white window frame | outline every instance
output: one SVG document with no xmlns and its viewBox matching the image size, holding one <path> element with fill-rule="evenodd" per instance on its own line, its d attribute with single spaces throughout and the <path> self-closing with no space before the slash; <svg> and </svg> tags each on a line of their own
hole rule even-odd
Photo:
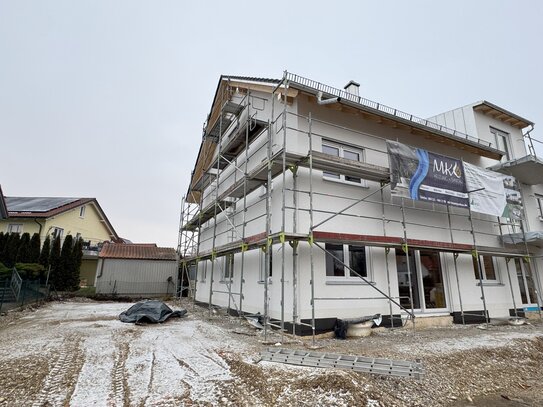
<svg viewBox="0 0 543 407">
<path fill-rule="evenodd" d="M 206 281 L 207 274 L 207 270 L 208 260 L 203 260 L 201 264 L 202 264 L 202 274 L 200 282 L 203 283 L 207 282 Z"/>
<path fill-rule="evenodd" d="M 79 216 L 80 218 L 84 218 L 85 216 L 86 209 L 86 205 L 84 205 L 80 207 L 80 211 Z"/>
<path fill-rule="evenodd" d="M 539 220 L 543 221 L 543 195 L 537 194 L 535 194 L 535 197 L 537 202 L 539 214 L 539 216 L 538 214 Z"/>
<path fill-rule="evenodd" d="M 23 224 L 9 224 L 7 228 L 7 233 L 17 233 L 22 234 L 23 228 Z M 13 230 L 16 229 L 18 230 Z"/>
<path fill-rule="evenodd" d="M 324 149 L 327 147 L 338 150 L 338 157 L 340 158 L 353 159 L 348 157 L 345 157 L 346 153 L 357 154 L 359 158 L 358 162 L 365 162 L 365 151 L 363 148 L 355 147 L 348 145 L 325 139 L 322 139 L 322 145 L 321 149 L 325 155 Z M 344 183 L 350 185 L 360 186 L 365 187 L 367 186 L 366 180 L 360 178 L 360 182 L 348 180 L 347 177 L 354 178 L 359 178 L 347 176 L 343 174 L 325 171 L 323 171 L 323 179 L 330 181 Z"/>
<path fill-rule="evenodd" d="M 224 256 L 223 256 L 222 260 L 221 275 L 221 282 L 229 282 L 233 280 L 234 274 L 234 254 L 228 254 Z"/>
<path fill-rule="evenodd" d="M 501 284 L 500 271 L 499 265 L 497 261 L 497 257 L 489 255 L 479 255 L 478 263 L 479 267 L 479 271 L 482 277 L 481 279 L 484 284 Z M 494 269 L 495 279 L 488 279 L 487 273 L 484 262 L 484 257 L 491 257 L 492 263 Z M 474 276 L 477 282 L 479 282 L 479 279 L 477 275 L 477 270 L 475 270 L 475 264 L 474 267 Z"/>
<path fill-rule="evenodd" d="M 364 247 L 365 258 L 366 264 L 366 275 L 362 275 L 367 281 L 372 281 L 372 272 L 371 262 L 372 264 L 371 255 L 371 251 L 369 246 L 362 245 L 358 245 L 340 244 L 330 243 L 336 245 L 343 245 L 343 261 L 346 266 L 351 267 L 350 260 L 350 251 L 349 246 Z M 364 280 L 363 280 L 355 274 L 348 268 L 344 267 L 344 276 L 331 276 L 327 275 L 327 264 L 326 257 L 329 256 L 328 253 L 325 253 L 325 270 L 326 280 L 330 282 L 359 282 L 364 283 Z"/>
<path fill-rule="evenodd" d="M 266 266 L 266 262 L 267 254 L 265 250 L 261 248 L 259 256 L 259 278 L 258 283 L 263 283 L 265 282 Z M 271 279 L 273 274 L 273 252 L 272 247 L 274 246 L 269 246 L 270 254 L 270 259 L 269 276 L 268 283 L 271 283 Z"/>
<path fill-rule="evenodd" d="M 51 235 L 54 240 L 57 236 L 58 233 L 58 237 L 62 240 L 64 232 L 64 229 L 59 227 L 52 227 Z"/>
<path fill-rule="evenodd" d="M 505 152 L 505 153 L 501 160 L 502 162 L 509 161 L 513 158 L 512 155 L 510 140 L 510 134 L 501 130 L 497 129 L 493 127 L 490 127 L 490 131 L 493 136 L 494 140 L 493 141 L 495 145 L 496 149 L 500 150 Z M 503 151 L 500 145 L 499 140 L 501 137 L 503 140 L 504 147 Z"/>
</svg>

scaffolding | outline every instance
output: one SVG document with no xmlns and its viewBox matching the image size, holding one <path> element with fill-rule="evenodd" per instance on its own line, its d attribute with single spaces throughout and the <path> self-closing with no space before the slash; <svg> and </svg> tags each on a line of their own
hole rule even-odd
<svg viewBox="0 0 543 407">
<path fill-rule="evenodd" d="M 477 239 L 477 235 L 499 236 L 481 230 L 480 225 L 496 225 L 496 220 L 483 216 L 476 218 L 471 211 L 453 211 L 449 206 L 407 207 L 404 200 L 385 199 L 385 193 L 390 191 L 388 168 L 369 162 L 353 160 L 324 153 L 313 148 L 315 138 L 333 138 L 314 130 L 315 125 L 349 132 L 382 142 L 386 138 L 313 118 L 311 112 L 304 115 L 287 109 L 297 93 L 309 89 L 316 91 L 328 98 L 341 97 L 371 115 L 371 109 L 415 128 L 428 127 L 454 144 L 461 142 L 471 149 L 483 148 L 490 157 L 495 158 L 497 153 L 482 141 L 379 104 L 286 72 L 281 81 L 273 83 L 269 100 L 258 95 L 261 88 L 248 86 L 244 87 L 230 78 L 220 83 L 212 110 L 204 127 L 202 145 L 188 195 L 182 201 L 178 250 L 180 257 L 180 292 L 186 289 L 195 302 L 199 263 L 203 263 L 201 281 L 209 279 L 208 305 L 211 313 L 214 294 L 226 294 L 228 299 L 227 312 L 244 315 L 245 256 L 248 251 L 261 250 L 264 257 L 262 283 L 264 287 L 263 306 L 264 334 L 267 339 L 269 327 L 277 328 L 283 335 L 288 322 L 296 334 L 296 326 L 309 328 L 315 341 L 317 303 L 321 301 L 361 300 L 385 300 L 388 304 L 391 324 L 394 328 L 394 305 L 403 320 L 410 320 L 415 329 L 415 309 L 412 276 L 416 276 L 409 259 L 411 249 L 433 249 L 452 254 L 462 323 L 469 313 L 464 312 L 457 262 L 458 256 L 463 253 L 473 256 L 479 279 L 484 319 L 489 321 L 480 255 L 505 256 L 513 307 L 516 316 L 517 309 L 508 266 L 510 259 L 531 257 L 527 243 L 523 251 L 509 248 L 504 245 L 483 246 Z M 314 250 L 322 251 L 375 291 L 376 296 L 350 297 L 316 296 Z M 384 248 L 387 288 L 380 288 L 326 248 L 327 243 L 352 244 Z M 314 190 L 314 171 L 333 173 L 372 182 L 375 187 L 360 198 Z M 339 216 L 379 221 L 382 229 L 382 235 L 331 233 L 318 229 Z M 311 319 L 301 320 L 299 312 L 298 294 L 300 279 L 297 259 L 300 245 L 307 245 L 309 250 L 309 278 Z M 409 296 L 393 295 L 391 289 L 389 249 L 401 250 L 406 255 Z M 270 282 L 271 264 L 274 250 L 280 254 L 280 316 L 274 320 L 270 317 Z M 285 317 L 286 246 L 292 249 L 292 312 L 290 318 Z M 410 227 L 441 229 L 448 232 L 449 241 L 423 240 L 408 237 Z M 409 219 L 408 212 L 439 214 L 447 220 L 446 227 L 419 223 Z M 315 208 L 314 201 L 323 197 L 346 202 L 341 210 Z M 307 151 L 287 148 L 290 135 L 306 135 Z M 233 256 L 241 252 L 239 287 L 233 287 Z M 376 216 L 350 210 L 360 204 L 373 205 L 381 209 Z M 273 183 L 280 183 L 280 212 L 272 209 Z M 454 233 L 471 234 L 471 243 L 455 242 Z M 214 288 L 214 276 L 217 268 L 225 289 Z M 302 168 L 308 181 L 307 190 L 298 185 Z M 384 150 L 367 145 L 363 148 L 375 154 L 387 154 Z M 259 113 L 265 111 L 267 103 L 271 103 L 271 114 L 264 121 Z M 401 234 L 389 232 L 394 225 L 401 230 Z M 287 211 L 292 217 L 291 227 L 287 227 Z M 497 218 L 502 237 L 503 219 Z M 296 83 L 296 89 L 291 89 L 291 83 Z M 261 194 L 251 194 L 260 188 Z M 293 121 L 304 124 L 292 126 Z M 263 223 L 264 231 L 257 227 Z M 303 231 L 301 225 L 309 225 Z"/>
</svg>

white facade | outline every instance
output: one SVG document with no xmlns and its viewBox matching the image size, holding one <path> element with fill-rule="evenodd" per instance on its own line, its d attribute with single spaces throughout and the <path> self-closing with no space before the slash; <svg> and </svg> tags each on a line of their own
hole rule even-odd
<svg viewBox="0 0 543 407">
<path fill-rule="evenodd" d="M 221 203 L 216 216 L 200 224 L 199 243 L 192 260 L 198 259 L 196 299 L 248 313 L 266 313 L 264 296 L 267 287 L 270 318 L 290 322 L 358 317 L 375 313 L 404 315 L 411 310 L 408 273 L 403 269 L 406 258 L 402 245 L 408 240 L 413 306 L 416 316 L 448 315 L 454 312 L 480 312 L 486 306 L 490 318 L 510 316 L 511 309 L 538 306 L 534 293 L 540 283 L 541 259 L 535 257 L 530 261 L 533 284 L 527 282 L 527 263 L 522 261 L 527 247 L 506 247 L 501 243 L 500 235 L 519 231 L 518 226 L 505 225 L 508 220 L 473 213 L 473 234 L 467 210 L 390 197 L 390 188 L 376 181 L 364 179 L 365 170 L 347 175 L 319 164 L 310 169 L 307 161 L 323 153 L 373 165 L 386 171 L 388 167 L 386 140 L 392 140 L 463 160 L 482 167 L 493 166 L 506 152 L 511 160 L 527 155 L 521 129 L 475 110 L 469 106 L 435 117 L 433 121 L 481 140 L 480 147 L 456 137 L 449 138 L 429 127 L 397 118 L 347 101 L 320 105 L 311 90 L 293 81 L 285 104 L 285 89 L 262 83 L 246 92 L 240 84 L 232 89 L 232 102 L 248 105 L 228 129 L 221 129 L 221 151 L 229 153 L 228 145 L 249 116 L 252 123 L 271 123 L 271 136 L 266 124 L 246 149 L 242 147 L 217 171 L 216 166 L 219 147 L 215 149 L 208 174 L 218 174 L 218 192 L 216 179 L 204 188 L 190 188 L 203 194 L 199 204 L 203 213 L 218 196 Z M 527 230 L 541 229 L 539 197 L 543 200 L 543 187 L 539 185 L 522 185 L 525 204 Z M 486 304 L 481 301 L 481 286 L 474 270 L 472 252 L 476 247 L 483 256 L 483 292 Z M 278 171 L 270 170 L 273 176 L 269 217 L 266 208 L 267 163 L 270 156 Z M 365 274 L 366 282 L 332 259 L 322 248 L 343 257 L 343 263 Z M 267 240 L 272 237 L 271 276 L 265 285 Z M 507 135 L 507 152 L 496 142 L 495 129 Z M 531 255 L 541 255 L 538 246 L 527 246 Z M 313 214 L 313 245 L 309 245 L 311 232 L 310 209 Z M 404 311 L 377 290 L 405 306 Z M 252 175 L 261 166 L 265 170 L 257 177 Z M 251 174 L 246 184 L 241 183 L 244 174 Z M 347 207 L 363 197 L 367 198 L 351 207 Z"/>
</svg>

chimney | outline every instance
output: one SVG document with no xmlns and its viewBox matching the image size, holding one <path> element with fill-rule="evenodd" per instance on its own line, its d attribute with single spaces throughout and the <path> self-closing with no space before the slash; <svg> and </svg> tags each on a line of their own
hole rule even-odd
<svg viewBox="0 0 543 407">
<path fill-rule="evenodd" d="M 346 92 L 356 96 L 358 97 L 359 95 L 359 90 L 360 84 L 352 80 L 347 83 L 344 88 Z"/>
</svg>

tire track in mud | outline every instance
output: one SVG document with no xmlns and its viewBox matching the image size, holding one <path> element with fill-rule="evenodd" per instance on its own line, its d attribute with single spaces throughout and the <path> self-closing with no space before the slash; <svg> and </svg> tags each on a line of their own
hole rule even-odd
<svg viewBox="0 0 543 407">
<path fill-rule="evenodd" d="M 179 364 L 184 369 L 185 374 L 182 380 L 188 388 L 188 392 L 192 398 L 197 400 L 212 397 L 216 390 L 216 384 L 218 382 L 230 379 L 231 377 L 228 365 L 216 354 L 217 358 L 223 363 L 219 363 L 213 356 L 204 354 L 198 355 L 193 354 L 187 357 L 182 358 L 178 355 L 172 354 Z"/>
<path fill-rule="evenodd" d="M 126 342 L 117 343 L 117 347 L 114 362 L 112 373 L 112 393 L 109 400 L 116 406 L 130 407 L 128 377 L 126 369 L 126 362 L 129 351 L 129 344 Z"/>
<path fill-rule="evenodd" d="M 40 391 L 32 403 L 32 407 L 40 407 L 45 406 L 49 407 L 64 406 L 69 400 L 74 390 L 76 381 L 83 364 L 82 350 L 80 349 L 81 339 L 80 335 L 74 334 L 67 336 L 60 345 L 58 353 L 54 355 L 49 372 L 46 376 Z"/>
</svg>

